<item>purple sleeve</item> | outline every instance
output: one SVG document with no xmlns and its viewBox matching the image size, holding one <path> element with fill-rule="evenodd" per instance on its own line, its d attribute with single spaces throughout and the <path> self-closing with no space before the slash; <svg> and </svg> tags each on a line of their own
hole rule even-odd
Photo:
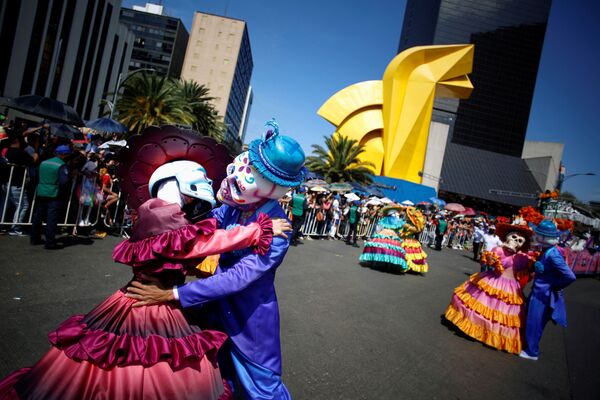
<svg viewBox="0 0 600 400">
<path fill-rule="evenodd" d="M 184 308 L 198 305 L 210 301 L 216 300 L 233 294 L 243 290 L 258 279 L 265 273 L 271 269 L 277 268 L 281 264 L 289 246 L 288 240 L 279 237 L 273 239 L 270 251 L 266 255 L 250 254 L 245 256 L 229 269 L 224 272 L 216 274 L 205 279 L 201 279 L 178 287 L 179 301 Z"/>
<path fill-rule="evenodd" d="M 224 205 L 219 206 L 221 207 L 216 208 L 211 211 L 211 217 L 217 220 L 217 224 L 219 228 L 222 226 L 223 217 L 225 212 L 226 206 Z"/>
</svg>

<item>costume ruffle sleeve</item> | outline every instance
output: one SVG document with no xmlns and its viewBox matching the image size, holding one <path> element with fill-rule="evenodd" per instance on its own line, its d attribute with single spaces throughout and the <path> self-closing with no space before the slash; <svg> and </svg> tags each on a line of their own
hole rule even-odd
<svg viewBox="0 0 600 400">
<path fill-rule="evenodd" d="M 113 252 L 113 259 L 118 262 L 135 267 L 140 267 L 159 259 L 183 260 L 201 258 L 211 255 L 252 247 L 255 253 L 263 255 L 268 251 L 271 244 L 273 235 L 272 222 L 267 215 L 261 214 L 257 221 L 246 226 L 239 226 L 229 230 L 218 230 L 216 219 L 207 219 L 195 224 L 185 224 L 176 229 L 159 233 L 136 240 L 132 237 L 116 246 Z"/>
<path fill-rule="evenodd" d="M 177 258 L 182 258 L 187 259 L 204 257 L 208 255 L 219 254 L 251 247 L 254 253 L 261 255 L 265 255 L 268 251 L 272 241 L 273 235 L 273 228 L 271 219 L 265 214 L 261 213 L 255 222 L 251 223 L 246 226 L 237 226 L 228 230 L 217 229 L 209 236 L 201 236 L 197 237 L 192 246 L 182 257 L 174 256 Z"/>
</svg>

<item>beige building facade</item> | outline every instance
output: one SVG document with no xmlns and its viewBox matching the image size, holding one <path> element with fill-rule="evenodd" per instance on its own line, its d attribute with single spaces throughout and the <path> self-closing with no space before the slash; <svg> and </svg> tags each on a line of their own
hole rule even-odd
<svg viewBox="0 0 600 400">
<path fill-rule="evenodd" d="M 181 74 L 182 79 L 192 80 L 209 88 L 209 95 L 214 98 L 214 105 L 219 114 L 223 116 L 228 129 L 226 136 L 228 142 L 234 141 L 239 142 L 233 147 L 241 147 L 244 114 L 248 112 L 247 108 L 248 104 L 247 100 L 253 64 L 246 23 L 241 20 L 199 12 L 195 14 Z"/>
</svg>

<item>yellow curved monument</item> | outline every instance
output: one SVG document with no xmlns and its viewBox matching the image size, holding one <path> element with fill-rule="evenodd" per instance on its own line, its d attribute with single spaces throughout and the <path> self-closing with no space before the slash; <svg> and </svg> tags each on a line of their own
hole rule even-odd
<svg viewBox="0 0 600 400">
<path fill-rule="evenodd" d="M 474 45 L 444 45 L 442 46 L 421 46 L 408 49 L 397 55 L 386 68 L 382 81 L 365 81 L 346 87 L 335 94 L 324 103 L 317 113 L 336 126 L 336 133 L 359 141 L 366 149 L 361 158 L 376 164 L 376 174 L 421 183 L 419 172 L 423 170 L 434 97 L 459 98 L 468 98 L 473 88 L 467 76 L 472 70 Z"/>
</svg>

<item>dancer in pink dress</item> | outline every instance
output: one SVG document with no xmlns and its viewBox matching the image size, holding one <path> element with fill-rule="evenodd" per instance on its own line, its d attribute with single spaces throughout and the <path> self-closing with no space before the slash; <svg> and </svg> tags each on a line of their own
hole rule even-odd
<svg viewBox="0 0 600 400">
<path fill-rule="evenodd" d="M 503 350 L 515 354 L 519 354 L 522 348 L 521 334 L 520 330 L 523 325 L 524 317 L 524 295 L 519 281 L 523 275 L 529 274 L 533 259 L 526 253 L 529 247 L 531 235 L 531 230 L 525 226 L 517 225 L 499 224 L 497 228 L 498 234 L 503 241 L 503 246 L 494 248 L 491 252 L 485 252 L 481 260 L 490 270 L 474 274 L 464 283 L 455 289 L 451 302 L 445 313 L 445 317 L 464 333 L 473 338 L 499 350 Z"/>
<path fill-rule="evenodd" d="M 38 398 L 43 399 L 231 399 L 231 390 L 222 380 L 217 363 L 217 352 L 227 338 L 225 333 L 205 329 L 187 320 L 177 302 L 132 308 L 136 300 L 125 297 L 123 287 L 85 315 L 76 315 L 68 319 L 48 336 L 53 347 L 32 367 L 16 371 L 0 382 L 0 399 Z M 197 272 L 196 267 L 204 256 L 249 248 L 260 255 L 269 251 L 274 225 L 278 233 L 289 228 L 289 224 L 278 221 L 273 222 L 262 213 L 255 223 L 218 231 L 215 219 L 202 219 L 215 204 L 212 187 L 204 168 L 195 162 L 180 160 L 164 164 L 153 172 L 148 189 L 152 197 L 137 208 L 137 218 L 131 238 L 119 244 L 113 252 L 114 260 L 131 266 L 136 280 L 152 279 L 168 285 L 182 284 L 187 274 Z"/>
</svg>

